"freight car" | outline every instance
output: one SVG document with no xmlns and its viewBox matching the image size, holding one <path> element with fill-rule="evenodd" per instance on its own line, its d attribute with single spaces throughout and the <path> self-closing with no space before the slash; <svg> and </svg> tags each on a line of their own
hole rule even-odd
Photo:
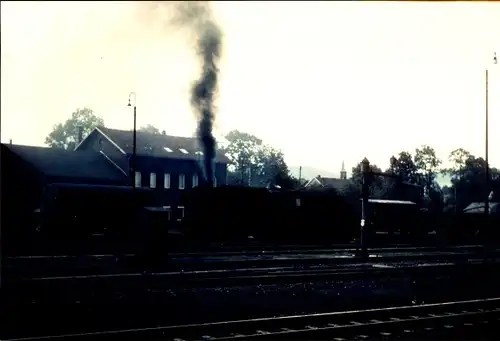
<svg viewBox="0 0 500 341">
<path fill-rule="evenodd" d="M 214 188 L 196 188 L 191 191 L 186 191 L 182 206 L 186 209 L 182 225 L 186 242 L 203 243 L 207 242 L 244 241 L 250 237 L 255 241 L 278 243 L 307 244 L 319 244 L 346 243 L 358 238 L 360 234 L 361 200 L 350 201 L 333 190 L 288 190 L 226 186 Z M 440 212 L 429 211 L 422 205 L 423 201 L 414 202 L 407 200 L 368 199 L 367 224 L 365 230 L 368 243 L 400 243 L 419 244 L 440 241 L 445 243 L 470 242 L 473 220 L 462 217 L 452 219 Z"/>
<path fill-rule="evenodd" d="M 430 225 L 423 224 L 426 213 L 416 202 L 401 200 L 373 199 L 369 199 L 367 212 L 368 214 L 367 224 L 365 228 L 365 236 L 371 243 L 421 243 L 428 235 L 432 230 Z"/>
<path fill-rule="evenodd" d="M 182 221 L 182 229 L 186 239 L 193 243 L 202 243 L 206 241 L 240 241 L 253 237 L 258 238 L 266 228 L 274 225 L 276 215 L 272 208 L 270 192 L 264 188 L 254 188 L 234 186 L 222 186 L 217 188 L 197 187 L 186 193 L 182 199 L 185 210 L 184 217 Z"/>
<path fill-rule="evenodd" d="M 183 200 L 185 207 L 185 216 L 182 224 L 186 240 L 201 243 L 205 241 L 239 241 L 246 240 L 250 237 L 255 240 L 267 242 L 296 243 L 336 243 L 350 241 L 353 236 L 352 232 L 355 221 L 359 221 L 359 217 L 341 197 L 328 192 L 310 191 L 301 190 L 295 191 L 229 186 L 213 188 L 196 188 L 185 194 Z"/>
<path fill-rule="evenodd" d="M 119 186 L 86 185 L 66 184 L 50 184 L 46 189 L 42 204 L 38 212 L 38 222 L 32 237 L 33 247 L 44 253 L 51 253 L 60 252 L 65 254 L 78 253 L 94 253 L 106 250 L 120 252 L 138 246 L 133 243 L 141 233 L 137 227 L 142 226 L 149 228 L 137 220 L 139 216 L 145 217 L 144 208 L 154 203 L 153 191 L 149 189 Z"/>
<path fill-rule="evenodd" d="M 294 218 L 295 222 L 294 236 L 296 240 L 300 240 L 307 241 L 311 243 L 346 243 L 351 241 L 359 230 L 359 221 L 360 215 L 359 211 L 335 191 L 299 190 L 292 192 L 299 204 L 295 209 L 297 213 Z"/>
</svg>

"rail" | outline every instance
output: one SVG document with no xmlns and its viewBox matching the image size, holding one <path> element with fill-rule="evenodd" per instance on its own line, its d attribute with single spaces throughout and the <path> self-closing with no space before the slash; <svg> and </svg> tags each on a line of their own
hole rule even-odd
<svg viewBox="0 0 500 341">
<path fill-rule="evenodd" d="M 264 253 L 256 255 L 242 255 L 230 257 L 218 256 L 193 258 L 185 257 L 171 257 L 168 263 L 161 264 L 154 271 L 148 270 L 148 272 L 165 273 L 171 273 L 177 271 L 189 272 L 198 271 L 222 270 L 227 271 L 245 268 L 259 268 L 284 266 L 302 268 L 320 265 L 341 266 L 350 266 L 361 263 L 366 264 L 373 264 L 397 262 L 429 262 L 433 263 L 466 261 L 472 258 L 481 258 L 484 254 L 479 250 L 459 250 L 455 249 L 447 252 L 432 252 L 428 251 L 420 252 L 370 253 L 364 258 L 348 252 L 328 253 L 312 255 L 308 254 L 288 254 L 276 255 Z M 102 258 L 96 257 L 85 257 L 78 259 L 67 258 L 8 260 L 4 261 L 4 270 L 13 278 L 21 279 L 36 278 L 53 278 L 63 279 L 80 276 L 86 278 L 90 274 L 106 277 L 123 276 L 121 277 L 137 276 L 145 271 L 144 264 L 130 262 L 126 259 L 119 261 L 109 257 Z M 500 249 L 489 255 L 493 258 L 500 258 Z"/>
<path fill-rule="evenodd" d="M 69 291 L 73 292 L 77 288 L 99 288 L 103 286 L 110 289 L 116 287 L 129 290 L 141 289 L 147 284 L 149 289 L 164 288 L 187 288 L 225 286 L 231 287 L 244 286 L 295 283 L 300 283 L 306 281 L 336 281 L 389 278 L 433 278 L 443 276 L 473 276 L 483 274 L 496 273 L 498 268 L 498 262 L 483 263 L 481 259 L 471 259 L 466 262 L 452 263 L 424 264 L 420 266 L 411 265 L 395 266 L 387 265 L 346 268 L 333 268 L 285 271 L 271 269 L 259 271 L 227 272 L 218 272 L 208 271 L 193 273 L 176 272 L 172 273 L 136 273 L 113 275 L 97 275 L 62 277 L 49 277 L 33 279 L 22 279 L 6 283 L 15 291 L 31 292 L 36 289 L 42 287 L 46 290 L 55 290 L 62 295 L 62 292 Z"/>
<path fill-rule="evenodd" d="M 352 244 L 338 244 L 340 245 L 322 246 L 307 245 L 309 246 L 293 245 L 269 246 L 255 246 L 236 248 L 238 247 L 219 248 L 212 251 L 186 252 L 172 252 L 168 254 L 172 257 L 217 257 L 262 254 L 262 253 L 271 254 L 315 254 L 347 252 L 353 252 L 357 250 L 356 245 Z M 455 251 L 476 250 L 478 251 L 485 248 L 481 245 L 466 245 L 452 246 L 445 248 L 434 246 L 416 246 L 401 245 L 394 246 L 367 248 L 367 252 L 375 254 L 395 252 Z M 112 254 L 98 254 L 76 255 L 63 255 L 22 255 L 6 257 L 10 260 L 32 260 L 55 259 L 76 259 L 84 257 L 91 258 L 113 258 L 118 255 Z M 134 252 L 121 255 L 123 257 L 135 257 Z"/>
<path fill-rule="evenodd" d="M 100 332 L 62 335 L 57 335 L 5 340 L 6 341 L 58 340 L 106 340 L 113 338 L 143 340 L 174 340 L 181 341 L 204 340 L 216 340 L 299 339 L 328 339 L 343 340 L 354 337 L 367 339 L 372 338 L 387 338 L 395 333 L 413 333 L 420 330 L 431 331 L 439 326 L 450 329 L 456 326 L 466 326 L 475 323 L 487 322 L 500 320 L 500 297 L 486 299 L 386 308 L 280 317 L 210 323 L 169 326 L 135 329 L 112 330 Z"/>
</svg>

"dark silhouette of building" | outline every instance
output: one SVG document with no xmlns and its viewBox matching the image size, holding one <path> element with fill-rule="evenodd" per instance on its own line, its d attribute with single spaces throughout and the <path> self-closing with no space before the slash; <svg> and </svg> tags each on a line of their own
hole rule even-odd
<svg viewBox="0 0 500 341">
<path fill-rule="evenodd" d="M 334 189 L 341 192 L 352 183 L 351 180 L 347 179 L 347 171 L 346 173 L 344 162 L 342 162 L 342 167 L 340 173 L 340 178 L 323 177 L 319 175 L 309 181 L 304 187 L 308 189 L 318 188 L 325 189 Z"/>
<path fill-rule="evenodd" d="M 31 231 L 39 222 L 39 213 L 46 203 L 48 190 L 56 184 L 124 186 L 130 185 L 128 177 L 111 164 L 103 154 L 90 151 L 67 151 L 62 149 L 6 144 L 1 144 L 1 151 L 2 160 L 1 165 L 2 189 L 2 233 L 4 242 L 9 238 L 9 234 L 24 235 L 20 230 Z"/>
<path fill-rule="evenodd" d="M 178 204 L 183 192 L 202 183 L 204 178 L 203 167 L 203 151 L 196 138 L 179 137 L 163 134 L 155 134 L 144 132 L 137 132 L 136 160 L 137 164 L 137 170 L 134 181 L 137 187 L 146 187 L 154 189 L 159 205 L 169 207 L 175 205 L 179 206 L 181 216 L 183 216 L 183 207 Z M 76 147 L 75 151 L 93 150 L 102 154 L 121 172 L 133 179 L 133 132 L 100 127 L 95 129 Z M 214 186 L 226 184 L 227 176 L 227 165 L 230 159 L 217 152 L 215 160 Z"/>
</svg>

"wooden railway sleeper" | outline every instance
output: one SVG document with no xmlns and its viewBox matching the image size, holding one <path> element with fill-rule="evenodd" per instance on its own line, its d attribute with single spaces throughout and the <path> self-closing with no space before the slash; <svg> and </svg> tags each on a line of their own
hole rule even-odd
<svg viewBox="0 0 500 341">
<path fill-rule="evenodd" d="M 396 327 L 400 324 L 404 325 L 409 324 L 423 323 L 435 320 L 465 317 L 478 316 L 489 313 L 500 313 L 500 308 L 488 310 L 480 308 L 464 313 L 460 313 L 447 311 L 439 313 L 430 313 L 425 316 L 418 317 L 413 315 L 402 318 L 390 317 L 384 320 L 369 320 L 364 322 L 356 321 L 352 321 L 342 324 L 322 324 L 317 326 L 309 325 L 298 328 L 280 328 L 276 330 L 264 330 L 260 329 L 246 334 L 239 334 L 238 336 L 228 335 L 212 336 L 209 340 L 221 340 L 242 339 L 246 340 L 259 338 L 263 336 L 270 337 L 278 339 L 284 337 L 293 339 L 295 335 L 299 334 L 306 338 L 310 338 L 314 331 L 321 332 L 329 332 L 334 333 L 334 330 L 351 329 L 369 329 L 379 326 Z M 396 333 L 388 331 L 380 331 L 379 336 L 388 337 Z M 444 329 L 452 329 L 456 323 L 451 322 L 447 322 L 443 326 Z M 412 329 L 404 328 L 402 333 L 410 333 L 419 329 L 419 327 Z M 429 332 L 435 330 L 435 327 L 422 327 L 422 329 Z M 355 333 L 356 337 L 362 337 L 366 333 L 360 334 Z M 489 323 L 486 319 L 475 323 Z M 354 330 L 346 333 L 353 334 Z M 468 322 L 461 322 L 463 324 Z"/>
<path fill-rule="evenodd" d="M 18 339 L 9 341 L 50 340 L 107 340 L 111 337 L 117 337 L 123 339 L 190 341 L 195 340 L 216 340 L 293 339 L 332 339 L 332 336 L 349 339 L 358 335 L 378 335 L 374 338 L 387 338 L 394 334 L 409 334 L 413 331 L 435 332 L 435 326 L 464 326 L 472 328 L 478 324 L 486 326 L 493 325 L 493 321 L 500 321 L 500 298 L 490 298 L 477 300 L 402 307 L 373 309 L 360 311 L 338 312 L 323 314 L 316 314 L 278 318 L 268 318 L 240 321 L 233 321 L 192 325 L 155 327 L 151 328 L 56 336 L 39 337 L 28 339 Z M 444 330 L 452 331 L 456 328 L 440 328 Z"/>
</svg>

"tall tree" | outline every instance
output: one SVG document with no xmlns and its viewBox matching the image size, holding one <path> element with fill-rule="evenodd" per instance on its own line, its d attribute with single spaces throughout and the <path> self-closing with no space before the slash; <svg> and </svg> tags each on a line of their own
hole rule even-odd
<svg viewBox="0 0 500 341">
<path fill-rule="evenodd" d="M 225 136 L 226 140 L 229 142 L 227 146 L 220 148 L 222 152 L 228 156 L 232 163 L 231 171 L 235 173 L 234 177 L 239 178 L 242 183 L 248 183 L 248 178 L 252 171 L 253 166 L 257 163 L 256 154 L 259 148 L 262 144 L 262 140 L 250 134 L 236 130 L 233 130 Z"/>
<path fill-rule="evenodd" d="M 54 148 L 60 148 L 68 150 L 73 150 L 76 146 L 78 140 L 79 128 L 83 129 L 83 138 L 85 138 L 95 127 L 104 126 L 104 120 L 93 113 L 92 109 L 86 108 L 78 109 L 72 113 L 71 118 L 67 119 L 64 123 L 60 123 L 53 126 L 53 129 L 45 139 L 45 144 Z"/>
<path fill-rule="evenodd" d="M 471 156 L 470 152 L 469 152 L 462 148 L 461 148 L 454 150 L 450 153 L 449 157 L 449 161 L 454 165 L 454 171 L 458 171 L 463 168 L 465 167 L 467 161 L 470 157 Z"/>
<path fill-rule="evenodd" d="M 147 125 L 142 127 L 137 131 L 149 133 L 156 135 L 157 135 L 161 134 L 160 130 L 154 126 L 150 124 Z"/>
<path fill-rule="evenodd" d="M 286 187 L 291 187 L 291 180 L 290 173 L 287 165 L 284 159 L 284 155 L 281 151 L 266 145 L 265 145 L 257 150 L 256 157 L 257 161 L 255 169 L 256 173 L 252 180 L 257 184 L 261 186 L 274 185 L 282 185 Z"/>
<path fill-rule="evenodd" d="M 452 151 L 448 156 L 448 160 L 451 164 L 449 168 L 445 168 L 441 170 L 442 173 L 451 176 L 452 185 L 448 187 L 443 188 L 444 208 L 448 211 L 452 210 L 456 212 L 463 208 L 469 201 L 468 195 L 466 192 L 462 192 L 463 187 L 462 179 L 467 166 L 467 160 L 471 157 L 471 153 L 462 148 L 459 148 Z"/>
<path fill-rule="evenodd" d="M 415 184 L 418 183 L 418 178 L 417 173 L 418 169 L 414 162 L 411 154 L 407 151 L 403 151 L 399 153 L 398 158 L 394 157 L 391 158 L 389 171 L 395 174 L 400 176 L 402 181 L 403 181 Z"/>
<path fill-rule="evenodd" d="M 288 168 L 284 160 L 284 156 L 282 152 L 264 144 L 261 139 L 253 135 L 243 132 L 237 130 L 233 130 L 225 136 L 226 140 L 230 143 L 226 146 L 219 149 L 228 156 L 232 162 L 232 166 L 228 177 L 229 183 L 253 186 L 266 186 L 272 184 L 288 187 L 291 186 L 291 179 Z"/>
<path fill-rule="evenodd" d="M 440 166 L 442 162 L 437 156 L 435 150 L 431 147 L 427 145 L 424 145 L 420 148 L 416 148 L 415 152 L 414 161 L 415 165 L 418 169 L 418 171 L 422 176 L 419 184 L 424 186 L 426 194 L 424 201 L 425 204 L 428 209 L 434 211 L 441 211 L 443 207 L 443 197 L 441 188 L 436 181 L 436 176 L 440 170 Z"/>
<path fill-rule="evenodd" d="M 383 176 L 378 175 L 374 175 L 369 179 L 371 180 L 369 185 L 370 195 L 371 196 L 380 198 L 385 196 L 386 194 L 385 180 Z M 354 192 L 361 193 L 362 177 L 361 167 L 361 163 L 358 163 L 356 166 L 352 167 L 352 171 L 351 175 L 352 185 L 348 189 L 349 192 Z M 370 164 L 369 168 L 371 172 L 377 173 L 381 173 L 381 169 L 375 164 Z"/>
<path fill-rule="evenodd" d="M 421 194 L 420 187 L 415 187 L 410 185 L 416 185 L 419 183 L 418 170 L 410 153 L 406 151 L 403 151 L 398 154 L 398 157 L 392 156 L 390 160 L 390 167 L 385 172 L 398 176 L 396 178 L 392 177 L 385 177 L 386 195 L 386 199 L 407 200 L 415 202 L 419 202 L 421 198 Z"/>
<path fill-rule="evenodd" d="M 467 161 L 471 155 L 469 152 L 462 148 L 459 148 L 452 151 L 449 156 L 448 159 L 451 164 L 451 167 L 442 170 L 442 173 L 450 175 L 452 177 L 460 177 L 462 171 L 465 167 Z"/>
<path fill-rule="evenodd" d="M 490 178 L 489 188 L 485 188 L 486 180 L 486 162 L 482 157 L 477 158 L 473 155 L 469 155 L 463 167 L 457 171 L 459 173 L 452 174 L 451 180 L 454 191 L 455 203 L 458 211 L 462 210 L 472 202 L 483 202 L 486 198 L 486 192 L 492 191 L 495 193 L 500 193 L 500 171 L 495 168 L 490 168 L 489 172 Z"/>
<path fill-rule="evenodd" d="M 428 193 L 432 188 L 437 174 L 440 166 L 442 162 L 437 156 L 435 151 L 431 146 L 424 145 L 419 149 L 418 147 L 415 151 L 414 161 L 415 165 L 423 176 L 422 180 L 423 184 L 426 188 Z"/>
</svg>

